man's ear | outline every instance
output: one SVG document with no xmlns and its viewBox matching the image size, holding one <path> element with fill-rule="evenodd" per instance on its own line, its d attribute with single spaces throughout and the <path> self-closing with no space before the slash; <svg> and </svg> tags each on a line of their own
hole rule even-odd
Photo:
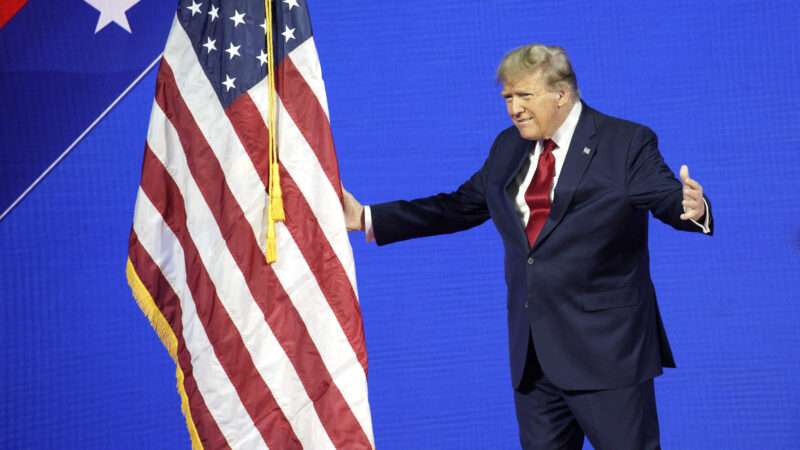
<svg viewBox="0 0 800 450">
<path fill-rule="evenodd" d="M 558 89 L 558 96 L 559 96 L 557 101 L 559 107 L 562 107 L 568 104 L 570 96 L 569 92 L 565 91 L 567 90 L 560 89 L 559 91 Z"/>
</svg>

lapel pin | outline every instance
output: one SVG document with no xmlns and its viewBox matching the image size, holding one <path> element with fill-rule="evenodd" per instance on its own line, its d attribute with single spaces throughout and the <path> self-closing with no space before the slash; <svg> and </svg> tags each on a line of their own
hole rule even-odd
<svg viewBox="0 0 800 450">
<path fill-rule="evenodd" d="M 586 155 L 589 155 L 591 151 L 592 150 L 588 147 L 586 147 L 583 149 L 583 153 Z"/>
</svg>

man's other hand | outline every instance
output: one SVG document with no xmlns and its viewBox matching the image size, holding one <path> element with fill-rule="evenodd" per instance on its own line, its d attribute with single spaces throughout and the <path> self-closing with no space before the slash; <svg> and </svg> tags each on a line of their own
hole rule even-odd
<svg viewBox="0 0 800 450">
<path fill-rule="evenodd" d="M 705 202 L 703 196 L 703 188 L 697 181 L 690 178 L 689 173 L 688 165 L 682 165 L 680 169 L 680 177 L 683 184 L 683 199 L 682 204 L 684 213 L 679 217 L 683 220 L 693 220 L 698 221 L 704 217 L 706 213 Z"/>
<path fill-rule="evenodd" d="M 364 207 L 351 193 L 342 187 L 344 203 L 343 205 L 346 224 L 347 231 L 364 230 Z"/>
</svg>

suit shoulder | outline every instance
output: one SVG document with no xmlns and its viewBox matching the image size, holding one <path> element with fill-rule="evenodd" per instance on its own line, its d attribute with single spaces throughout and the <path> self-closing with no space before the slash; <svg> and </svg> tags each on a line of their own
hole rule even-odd
<svg viewBox="0 0 800 450">
<path fill-rule="evenodd" d="M 502 149 L 518 145 L 524 140 L 520 135 L 518 129 L 513 125 L 500 131 L 494 139 L 490 152 L 490 157 L 498 151 L 502 151 Z"/>
<path fill-rule="evenodd" d="M 649 126 L 626 119 L 613 116 L 593 110 L 592 110 L 595 115 L 598 130 L 604 131 L 617 136 L 623 136 L 629 139 L 636 137 L 641 137 L 647 140 L 657 137 L 655 133 Z"/>
<path fill-rule="evenodd" d="M 628 133 L 632 134 L 643 133 L 656 135 L 654 131 L 648 126 L 640 123 L 603 113 L 596 110 L 592 110 L 595 115 L 599 129 L 606 129 L 618 133 Z"/>
<path fill-rule="evenodd" d="M 495 144 L 501 143 L 512 142 L 517 142 L 523 139 L 520 135 L 518 129 L 513 125 L 506 128 L 499 132 L 495 140 Z"/>
</svg>

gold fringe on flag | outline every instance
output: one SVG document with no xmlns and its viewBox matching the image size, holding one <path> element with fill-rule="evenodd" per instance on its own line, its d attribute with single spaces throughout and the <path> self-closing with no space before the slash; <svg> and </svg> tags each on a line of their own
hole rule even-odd
<svg viewBox="0 0 800 450">
<path fill-rule="evenodd" d="M 274 263 L 277 259 L 276 227 L 275 222 L 285 220 L 285 215 L 282 196 L 276 138 L 277 130 L 277 96 L 275 82 L 275 66 L 273 42 L 273 27 L 272 0 L 265 0 L 266 30 L 266 40 L 265 45 L 268 58 L 267 64 L 268 92 L 268 132 L 269 172 L 268 193 L 269 203 L 266 208 L 267 217 L 266 238 L 266 249 L 265 254 L 267 263 Z"/>
<path fill-rule="evenodd" d="M 181 409 L 184 415 L 192 446 L 192 450 L 203 450 L 203 445 L 192 416 L 188 397 L 184 385 L 184 373 L 180 365 L 177 352 L 178 348 L 178 339 L 172 329 L 141 280 L 130 258 L 127 259 L 126 266 L 126 276 L 133 295 L 138 305 L 151 324 L 176 365 L 176 375 L 177 387 L 181 400 Z"/>
</svg>

